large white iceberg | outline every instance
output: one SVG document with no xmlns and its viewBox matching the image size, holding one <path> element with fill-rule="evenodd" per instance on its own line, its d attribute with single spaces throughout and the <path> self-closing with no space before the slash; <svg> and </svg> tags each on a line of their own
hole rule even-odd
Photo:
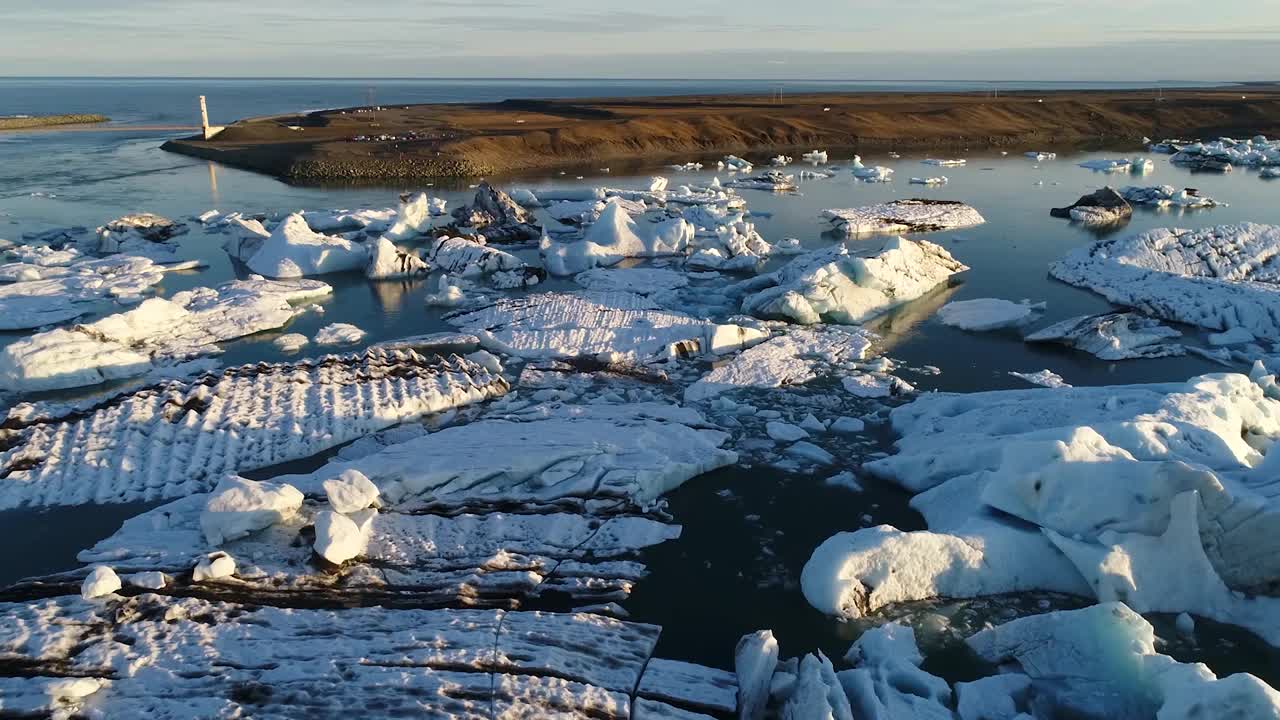
<svg viewBox="0 0 1280 720">
<path fill-rule="evenodd" d="M 270 278 L 292 278 L 363 269 L 368 261 L 368 253 L 364 245 L 340 237 L 314 232 L 301 213 L 293 213 L 280 222 L 267 238 L 233 239 L 224 245 L 228 252 L 254 272 Z"/>
<path fill-rule="evenodd" d="M 954 274 L 969 269 L 940 246 L 924 241 L 914 241 L 898 237 L 887 240 L 876 254 L 866 257 L 851 254 L 846 246 L 840 245 L 799 256 L 777 271 L 748 282 L 748 288 L 763 288 L 745 297 L 742 306 L 744 311 L 762 317 L 787 319 L 803 324 L 826 322 L 859 324 L 898 306 L 922 296 Z"/>
<path fill-rule="evenodd" d="M 686 254 L 695 235 L 693 226 L 681 218 L 655 222 L 634 218 L 618 203 L 610 202 L 601 213 L 600 219 L 590 226 L 581 240 L 563 242 L 544 236 L 539 246 L 545 267 L 553 275 L 571 275 L 599 266 L 612 266 L 629 257 L 655 257 Z"/>
</svg>

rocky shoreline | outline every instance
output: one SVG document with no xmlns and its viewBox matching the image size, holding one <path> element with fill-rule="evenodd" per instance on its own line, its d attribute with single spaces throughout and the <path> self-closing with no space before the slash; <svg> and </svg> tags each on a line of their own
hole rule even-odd
<svg viewBox="0 0 1280 720">
<path fill-rule="evenodd" d="M 751 96 L 701 96 L 581 100 L 511 101 L 491 104 L 360 107 L 237 121 L 209 142 L 195 137 L 166 142 L 164 149 L 298 182 L 363 181 L 490 176 L 575 167 L 597 168 L 606 163 L 667 161 L 731 153 L 792 151 L 823 147 L 854 151 L 938 148 L 960 149 L 1140 142 L 1143 137 L 1179 137 L 1249 132 L 1280 133 L 1280 91 L 1254 87 L 1246 97 L 1233 88 L 1168 93 L 1159 99 L 1147 91 L 1016 93 L 995 98 L 982 93 L 924 94 L 823 94 L 788 97 L 784 102 Z"/>
</svg>

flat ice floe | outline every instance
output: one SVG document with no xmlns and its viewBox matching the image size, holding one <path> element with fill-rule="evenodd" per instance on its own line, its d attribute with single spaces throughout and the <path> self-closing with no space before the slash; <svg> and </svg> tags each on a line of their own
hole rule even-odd
<svg viewBox="0 0 1280 720">
<path fill-rule="evenodd" d="M 661 268 L 644 268 L 610 269 L 598 268 L 580 273 L 574 277 L 574 281 L 588 290 L 607 292 L 629 292 L 644 295 L 663 293 L 686 287 L 691 283 L 688 274 Z"/>
<path fill-rule="evenodd" d="M 725 187 L 744 189 L 754 189 L 775 192 L 794 192 L 798 189 L 794 182 L 794 176 L 785 174 L 777 170 L 771 170 L 756 176 L 734 179 L 725 184 Z M 783 164 L 789 164 L 790 158 L 787 158 L 788 162 Z"/>
<path fill-rule="evenodd" d="M 165 272 L 196 267 L 197 263 L 161 265 L 147 258 L 134 256 L 117 256 L 103 259 L 76 260 L 65 265 L 40 265 L 29 263 L 18 263 L 0 266 L 0 274 L 6 282 L 0 283 L 0 330 L 22 330 L 68 321 L 88 312 L 93 302 L 109 299 L 126 300 L 138 298 L 163 281 Z"/>
<path fill-rule="evenodd" d="M 1132 307 L 1150 315 L 1218 331 L 1241 327 L 1259 337 L 1280 338 L 1280 261 L 1280 227 L 1245 223 L 1194 230 L 1159 229 L 1124 238 L 1108 239 L 1074 251 L 1050 266 L 1050 273 L 1060 280 L 1093 290 L 1114 303 Z"/>
<path fill-rule="evenodd" d="M 640 362 L 692 354 L 732 352 L 767 338 L 767 331 L 735 324 L 721 324 L 660 308 L 654 301 L 633 293 L 584 291 L 577 293 L 548 293 L 500 298 L 488 307 L 452 316 L 448 320 L 462 331 L 475 334 L 486 349 L 528 359 L 618 357 Z"/>
<path fill-rule="evenodd" d="M 863 465 L 865 471 L 919 494 L 910 503 L 923 514 L 931 530 L 905 533 L 887 526 L 836 535 L 817 549 L 801 575 L 806 598 L 821 611 L 856 618 L 890 603 L 938 597 L 970 597 L 1028 590 L 1051 590 L 1107 600 L 1123 599 L 1138 612 L 1186 612 L 1244 626 L 1275 645 L 1279 640 L 1280 599 L 1264 596 L 1280 574 L 1273 552 L 1280 513 L 1274 504 L 1276 484 L 1268 449 L 1280 435 L 1280 402 L 1273 378 L 1228 374 L 1202 376 L 1186 383 L 925 395 L 890 414 L 893 427 L 901 435 L 895 455 Z M 901 570 L 888 576 L 878 569 L 891 565 Z"/>
<path fill-rule="evenodd" d="M 760 317 L 785 319 L 804 324 L 824 322 L 859 324 L 898 306 L 924 295 L 954 274 L 969 269 L 940 246 L 924 241 L 890 238 L 876 254 L 866 257 L 852 255 L 843 244 L 798 256 L 779 270 L 742 283 L 742 287 L 750 292 L 743 301 L 742 310 Z"/>
<path fill-rule="evenodd" d="M 1200 195 L 1198 190 L 1191 188 L 1186 188 L 1179 190 L 1172 186 L 1164 185 L 1151 187 L 1125 186 L 1118 191 L 1129 203 L 1165 208 L 1175 207 L 1192 209 L 1201 208 L 1226 207 L 1225 203 L 1220 203 L 1209 197 Z"/>
<path fill-rule="evenodd" d="M 242 262 L 253 272 L 271 278 L 292 278 L 363 269 L 368 261 L 369 254 L 365 246 L 342 237 L 315 232 L 300 213 L 293 213 L 280 222 L 266 238 L 255 237 L 233 238 L 223 245 L 233 258 Z"/>
<path fill-rule="evenodd" d="M 823 211 L 823 216 L 848 235 L 852 236 L 881 233 L 909 233 L 930 232 L 975 226 L 986 222 L 977 210 L 961 202 L 923 199 L 904 199 L 870 206 L 848 209 L 831 209 Z"/>
<path fill-rule="evenodd" d="M 1107 313 L 1099 315 L 1077 317 L 1062 321 L 1026 336 L 1026 342 L 1054 342 L 1071 346 L 1105 360 L 1118 360 L 1167 357 L 1184 355 L 1186 351 L 1182 344 L 1166 342 L 1181 337 L 1182 333 L 1161 323 L 1157 320 L 1132 313 Z"/>
<path fill-rule="evenodd" d="M 202 356 L 220 352 L 220 342 L 283 326 L 301 312 L 290 303 L 330 294 L 333 288 L 321 282 L 309 280 L 271 281 L 259 277 L 241 281 L 232 281 L 216 289 L 202 288 L 177 293 L 170 298 L 150 298 L 131 310 L 71 328 L 50 330 L 14 342 L 0 351 L 0 388 L 12 391 L 33 391 L 87 386 L 113 380 L 140 376 Z"/>
<path fill-rule="evenodd" d="M 800 385 L 815 379 L 823 371 L 832 371 L 864 359 L 875 337 L 865 330 L 818 326 L 811 328 L 798 328 L 748 349 L 713 369 L 684 391 L 685 402 L 698 402 L 718 397 L 727 392 L 744 389 L 764 389 Z"/>
<path fill-rule="evenodd" d="M 951 302 L 939 309 L 938 314 L 939 319 L 943 324 L 969 331 L 987 331 L 1023 325 L 1033 321 L 1037 313 L 1045 308 L 1043 304 L 1020 303 L 994 298 L 981 298 L 972 300 Z"/>
<path fill-rule="evenodd" d="M 325 610 L 261 607 L 149 594 L 100 602 L 67 596 L 0 607 L 21 634 L 40 638 L 32 645 L 11 634 L 3 637 L 3 650 L 31 671 L 16 684 L 0 678 L 0 693 L 23 701 L 22 709 L 38 715 L 100 714 L 104 717 L 148 717 L 163 720 L 196 717 L 284 717 L 397 716 L 429 713 L 461 719 L 558 717 L 567 720 L 621 720 L 632 716 L 632 705 L 654 710 L 650 718 L 695 717 L 698 707 L 732 713 L 736 686 L 733 674 L 653 657 L 661 628 L 584 613 L 515 612 L 498 609 L 389 609 L 380 607 Z"/>
<path fill-rule="evenodd" d="M 105 401 L 82 404 L 20 404 L 11 409 L 3 431 L 5 451 L 0 452 L 0 508 L 128 502 L 178 497 L 210 489 L 224 473 L 263 467 L 308 456 L 394 424 L 505 394 L 507 382 L 467 359 L 427 359 L 412 351 L 371 349 L 362 354 L 272 365 L 262 364 L 233 368 L 188 382 L 170 382 Z"/>
</svg>

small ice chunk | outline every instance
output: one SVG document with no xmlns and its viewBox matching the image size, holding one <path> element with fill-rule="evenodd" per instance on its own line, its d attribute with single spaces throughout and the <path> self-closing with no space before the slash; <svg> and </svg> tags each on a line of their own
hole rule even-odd
<svg viewBox="0 0 1280 720">
<path fill-rule="evenodd" d="M 779 442 L 789 443 L 805 439 L 809 437 L 809 433 L 803 429 L 795 425 L 779 421 L 770 421 L 766 423 L 766 431 L 770 438 Z"/>
<path fill-rule="evenodd" d="M 367 335 L 364 330 L 354 325 L 345 323 L 334 323 L 322 328 L 316 333 L 314 341 L 320 345 L 335 345 L 354 344 L 359 342 Z"/>
<path fill-rule="evenodd" d="M 153 590 L 159 590 L 165 588 L 168 581 L 166 576 L 163 572 L 155 571 L 145 571 L 132 574 L 125 577 L 125 581 L 131 586 Z"/>
<path fill-rule="evenodd" d="M 786 453 L 795 457 L 823 465 L 835 465 L 836 459 L 832 454 L 809 442 L 805 441 L 799 441 L 787 448 Z"/>
<path fill-rule="evenodd" d="M 1072 387 L 1059 375 L 1050 370 L 1046 369 L 1035 372 L 1031 372 L 1027 373 L 1012 371 L 1007 374 L 1024 380 L 1032 384 L 1050 388 L 1068 388 Z"/>
<path fill-rule="evenodd" d="M 111 567 L 99 565 L 93 568 L 83 581 L 81 587 L 81 596 L 86 599 L 98 598 L 115 592 L 121 589 L 122 585 L 121 580 Z"/>
<path fill-rule="evenodd" d="M 379 491 L 377 487 L 366 475 L 355 469 L 347 469 L 335 478 L 326 479 L 322 484 L 330 505 L 336 512 L 346 514 L 366 509 L 378 501 Z"/>
<path fill-rule="evenodd" d="M 1036 312 L 1043 309 L 1044 305 L 1034 305 L 993 298 L 981 298 L 972 300 L 952 302 L 942 307 L 938 312 L 938 317 L 943 324 L 969 331 L 987 331 L 1024 324 L 1032 320 Z"/>
<path fill-rule="evenodd" d="M 296 353 L 311 342 L 307 336 L 300 333 L 289 333 L 276 338 L 273 342 L 274 346 L 282 352 L 289 353 Z"/>
<path fill-rule="evenodd" d="M 224 552 L 215 552 L 203 557 L 193 570 L 193 582 L 199 582 L 227 577 L 235 573 L 236 569 L 235 560 L 228 554 Z"/>
<path fill-rule="evenodd" d="M 850 471 L 845 471 L 827 478 L 823 483 L 828 486 L 847 489 L 854 492 L 861 492 L 865 489 L 858 481 L 854 473 Z"/>
<path fill-rule="evenodd" d="M 322 511 L 315 516 L 315 541 L 313 546 L 317 554 L 334 565 L 340 565 L 364 552 L 367 537 L 353 520 L 344 515 L 330 511 Z"/>
<path fill-rule="evenodd" d="M 845 416 L 841 416 L 834 421 L 831 426 L 830 431 L 841 434 L 854 434 L 863 432 L 865 429 L 865 422 L 860 419 Z"/>
<path fill-rule="evenodd" d="M 806 431 L 820 433 L 826 432 L 827 428 L 817 417 L 812 414 L 807 414 L 798 425 Z"/>
<path fill-rule="evenodd" d="M 223 479 L 209 496 L 200 517 L 200 526 L 208 543 L 216 547 L 288 519 L 300 509 L 303 499 L 302 493 L 289 484 L 255 481 L 232 475 Z"/>
<path fill-rule="evenodd" d="M 1208 336 L 1208 340 L 1211 345 L 1217 346 L 1243 344 L 1254 342 L 1256 338 L 1253 333 L 1243 327 L 1236 326 L 1220 333 L 1213 333 Z"/>
<path fill-rule="evenodd" d="M 1191 615 L 1185 612 L 1180 614 L 1176 617 L 1175 624 L 1176 628 L 1182 635 L 1190 637 L 1195 635 L 1195 622 Z"/>
</svg>

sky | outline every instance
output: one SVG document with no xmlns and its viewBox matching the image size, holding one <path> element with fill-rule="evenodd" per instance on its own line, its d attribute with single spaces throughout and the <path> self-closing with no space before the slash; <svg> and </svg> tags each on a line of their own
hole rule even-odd
<svg viewBox="0 0 1280 720">
<path fill-rule="evenodd" d="M 305 0 L 0 0 L 0 75 L 288 77 L 387 77 L 762 78 L 866 80 L 1280 80 L 1280 0 L 939 0 L 649 0 L 625 3 L 608 0 Z"/>
</svg>

